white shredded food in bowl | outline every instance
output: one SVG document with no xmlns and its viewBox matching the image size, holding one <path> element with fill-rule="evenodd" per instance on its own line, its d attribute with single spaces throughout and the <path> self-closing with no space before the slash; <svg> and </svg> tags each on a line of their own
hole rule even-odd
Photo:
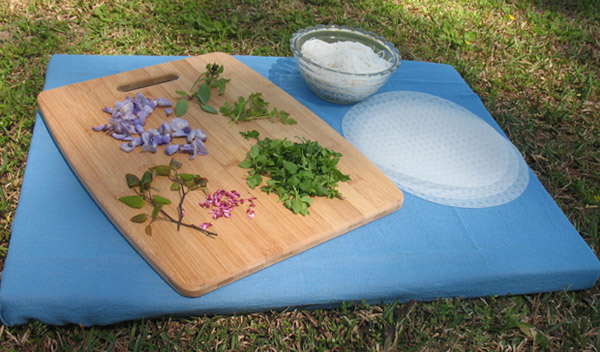
<svg viewBox="0 0 600 352">
<path fill-rule="evenodd" d="M 350 73 L 357 73 L 359 74 L 380 72 L 390 67 L 391 63 L 378 55 L 369 47 L 361 43 L 348 41 L 344 41 L 329 43 L 322 40 L 313 38 L 308 40 L 302 45 L 301 50 L 302 55 L 321 66 L 328 68 Z"/>
</svg>

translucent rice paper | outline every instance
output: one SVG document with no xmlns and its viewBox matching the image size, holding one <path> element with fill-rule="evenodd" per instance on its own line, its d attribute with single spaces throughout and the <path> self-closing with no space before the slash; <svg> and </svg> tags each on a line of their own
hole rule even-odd
<svg viewBox="0 0 600 352">
<path fill-rule="evenodd" d="M 504 137 L 483 120 L 463 107 L 442 98 L 419 92 L 402 91 L 379 94 L 357 104 L 348 111 L 342 122 L 342 130 L 345 137 L 402 189 L 414 195 L 433 202 L 456 207 L 479 208 L 495 206 L 509 202 L 519 196 L 527 186 L 529 179 L 528 167 L 517 149 Z"/>
</svg>

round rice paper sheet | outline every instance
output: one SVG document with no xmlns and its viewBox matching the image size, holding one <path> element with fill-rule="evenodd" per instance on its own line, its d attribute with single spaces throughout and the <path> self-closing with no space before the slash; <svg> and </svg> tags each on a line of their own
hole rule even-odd
<svg viewBox="0 0 600 352">
<path fill-rule="evenodd" d="M 500 205 L 512 201 L 523 192 L 529 181 L 528 167 L 517 149 L 503 136 L 483 120 L 468 110 L 443 98 L 424 93 L 408 91 L 399 91 L 380 94 L 369 98 L 353 106 L 347 113 L 342 122 L 342 130 L 345 137 L 402 189 L 414 195 L 433 202 L 456 207 L 481 208 Z"/>
</svg>

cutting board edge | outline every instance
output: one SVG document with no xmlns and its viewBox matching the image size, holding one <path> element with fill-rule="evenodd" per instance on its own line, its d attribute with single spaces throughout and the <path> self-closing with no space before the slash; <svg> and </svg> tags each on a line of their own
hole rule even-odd
<svg viewBox="0 0 600 352">
<path fill-rule="evenodd" d="M 200 285 L 184 285 L 166 276 L 160 271 L 155 269 L 164 280 L 168 282 L 173 289 L 184 296 L 192 298 L 197 298 L 220 288 L 228 284 L 239 280 L 273 265 L 283 261 L 293 256 L 322 244 L 345 234 L 378 219 L 382 218 L 397 211 L 403 206 L 404 200 L 404 193 L 400 191 L 400 196 L 396 203 L 394 203 L 386 210 L 366 218 L 361 221 L 344 228 L 335 231 L 328 235 L 312 241 L 300 242 L 298 246 L 288 251 L 281 254 L 256 263 L 247 267 L 246 270 L 241 270 L 232 274 L 225 280 L 217 280 L 204 283 Z"/>
<path fill-rule="evenodd" d="M 133 69 L 108 74 L 80 81 L 69 83 L 43 90 L 37 95 L 38 104 L 40 100 L 40 96 L 46 95 L 46 92 L 58 90 L 67 86 L 72 86 L 83 85 L 89 82 L 93 81 L 107 77 L 112 76 L 125 74 L 137 71 L 141 71 L 148 67 L 157 66 L 169 63 L 173 63 L 179 61 L 187 60 L 194 57 L 203 55 L 192 55 L 184 57 L 173 56 L 173 60 L 159 63 L 151 64 Z M 229 54 L 222 52 L 214 52 L 210 54 L 229 55 Z M 159 84 L 163 82 L 156 82 L 152 84 Z"/>
</svg>

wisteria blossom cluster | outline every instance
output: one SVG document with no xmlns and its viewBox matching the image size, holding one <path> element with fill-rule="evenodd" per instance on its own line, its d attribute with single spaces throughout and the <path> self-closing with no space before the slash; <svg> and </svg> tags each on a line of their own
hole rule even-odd
<svg viewBox="0 0 600 352">
<path fill-rule="evenodd" d="M 110 114 L 109 123 L 92 128 L 96 131 L 100 131 L 111 134 L 114 139 L 124 141 L 119 148 L 129 153 L 140 145 L 144 151 L 155 153 L 159 145 L 166 145 L 165 154 L 171 155 L 178 151 L 188 154 L 190 159 L 194 159 L 198 155 L 207 155 L 208 153 L 204 143 L 207 137 L 206 133 L 200 129 L 192 129 L 186 120 L 177 117 L 172 119 L 169 123 L 164 122 L 156 129 L 145 129 L 146 120 L 156 107 L 165 107 L 166 116 L 170 116 L 172 112 L 170 108 L 173 104 L 166 98 L 158 98 L 154 100 L 145 96 L 141 93 L 137 93 L 135 97 L 127 97 L 122 101 L 116 101 L 114 107 L 106 107 L 101 110 Z M 187 142 L 179 144 L 172 143 L 173 138 L 185 137 Z"/>
<path fill-rule="evenodd" d="M 209 213 L 212 214 L 212 218 L 216 220 L 222 217 L 229 218 L 232 216 L 232 209 L 249 201 L 249 204 L 246 212 L 249 219 L 253 219 L 255 215 L 254 207 L 256 205 L 254 201 L 257 197 L 241 198 L 240 193 L 235 190 L 230 191 L 226 191 L 222 189 L 219 189 L 212 194 L 208 194 L 206 200 L 203 202 L 199 202 L 199 206 L 210 210 Z M 213 225 L 209 223 L 204 223 L 199 225 L 204 229 Z"/>
</svg>

